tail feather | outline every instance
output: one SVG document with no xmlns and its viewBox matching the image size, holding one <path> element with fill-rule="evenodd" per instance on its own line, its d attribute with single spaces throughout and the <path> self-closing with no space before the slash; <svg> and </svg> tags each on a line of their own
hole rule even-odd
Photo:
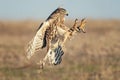
<svg viewBox="0 0 120 80">
<path fill-rule="evenodd" d="M 58 46 L 58 48 L 56 48 L 54 52 L 55 52 L 55 65 L 60 64 L 62 60 L 62 56 L 64 53 L 61 46 Z"/>
<path fill-rule="evenodd" d="M 49 49 L 47 54 L 44 59 L 46 61 L 47 59 L 49 63 L 52 64 L 57 65 L 61 63 L 63 54 L 64 54 L 64 51 L 63 51 L 61 46 L 59 45 L 54 49 L 49 48 L 51 49 Z"/>
</svg>

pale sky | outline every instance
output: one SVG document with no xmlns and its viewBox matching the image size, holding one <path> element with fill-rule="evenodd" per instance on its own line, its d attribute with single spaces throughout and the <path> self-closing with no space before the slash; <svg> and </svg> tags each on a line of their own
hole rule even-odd
<svg viewBox="0 0 120 80">
<path fill-rule="evenodd" d="M 68 18 L 79 18 L 83 17 L 92 18 L 99 18 L 112 19 L 110 18 L 115 19 L 120 19 L 120 0 L 0 0 L 0 20 L 3 19 L 16 19 L 14 20 L 19 19 L 17 20 L 22 19 L 42 19 L 40 18 L 44 19 L 44 18 L 46 19 L 51 13 L 53 11 L 58 7 L 60 6 L 64 8 L 68 11 L 69 15 Z"/>
</svg>

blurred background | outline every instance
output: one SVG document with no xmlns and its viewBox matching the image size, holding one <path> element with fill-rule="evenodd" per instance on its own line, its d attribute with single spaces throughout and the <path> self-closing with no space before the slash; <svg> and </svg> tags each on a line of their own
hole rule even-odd
<svg viewBox="0 0 120 80">
<path fill-rule="evenodd" d="M 118 0 L 63 0 L 22 0 L 16 1 L 18 0 L 0 0 L 0 80 L 38 80 L 36 79 L 45 80 L 99 80 L 119 80 L 120 78 L 120 36 L 119 38 L 120 30 L 120 1 Z M 53 11 L 58 7 L 62 7 L 66 9 L 70 15 L 66 17 L 66 21 L 65 24 L 70 27 L 73 25 L 75 19 L 78 18 L 80 21 L 83 17 L 87 19 L 86 29 L 85 29 L 87 33 L 84 34 L 82 33 L 77 34 L 72 40 L 67 42 L 66 44 L 65 53 L 63 56 L 63 60 L 61 64 L 57 66 L 47 66 L 42 70 L 39 69 L 39 67 L 36 63 L 45 52 L 46 51 L 43 51 L 33 56 L 32 60 L 27 60 L 25 54 L 25 47 L 35 34 L 39 26 L 51 13 Z"/>
</svg>

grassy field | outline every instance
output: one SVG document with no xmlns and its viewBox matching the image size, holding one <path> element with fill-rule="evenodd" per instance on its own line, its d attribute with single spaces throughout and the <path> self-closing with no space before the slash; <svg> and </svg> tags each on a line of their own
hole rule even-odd
<svg viewBox="0 0 120 80">
<path fill-rule="evenodd" d="M 63 56 L 63 60 L 61 64 L 57 66 L 47 66 L 42 70 L 40 70 L 38 65 L 35 64 L 37 63 L 40 58 L 42 53 L 46 51 L 44 51 L 41 53 L 35 55 L 33 59 L 29 61 L 29 60 L 26 59 L 25 52 L 25 47 L 29 40 L 30 41 L 35 34 L 37 29 L 41 22 L 41 21 L 30 20 L 20 21 L 2 21 L 1 19 L 0 24 L 0 80 L 120 80 L 120 21 L 118 20 L 87 20 L 86 31 L 87 33 L 83 34 L 83 33 L 78 34 L 70 41 L 66 43 L 66 46 L 65 53 Z M 71 20 L 65 23 L 69 26 L 73 25 L 70 23 L 75 23 Z"/>
</svg>

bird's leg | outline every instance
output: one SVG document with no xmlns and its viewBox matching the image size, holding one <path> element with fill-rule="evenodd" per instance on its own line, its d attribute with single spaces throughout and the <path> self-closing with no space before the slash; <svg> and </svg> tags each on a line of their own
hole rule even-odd
<svg viewBox="0 0 120 80">
<path fill-rule="evenodd" d="M 64 38 L 63 41 L 61 45 L 62 46 L 64 47 L 64 45 L 69 36 L 67 36 L 71 33 L 67 32 L 64 34 Z"/>
<path fill-rule="evenodd" d="M 51 41 L 50 43 L 51 39 L 51 38 L 47 36 L 46 38 L 47 42 L 47 53 L 43 60 L 41 61 L 40 59 L 40 62 L 38 64 L 40 65 L 40 69 L 43 69 L 47 60 L 49 56 L 48 52 L 49 54 L 49 49 L 51 45 Z"/>
<path fill-rule="evenodd" d="M 40 60 L 39 63 L 36 64 L 39 65 L 40 69 L 43 69 L 45 64 L 45 61 L 44 60 Z"/>
<path fill-rule="evenodd" d="M 75 32 L 83 31 L 81 32 L 85 33 L 84 27 L 85 27 L 86 22 L 85 18 L 81 20 L 80 25 L 78 25 L 78 19 L 75 20 L 74 24 L 70 29 L 66 31 L 64 35 L 64 39 L 62 43 L 62 47 L 64 45 L 68 38 L 70 39 L 73 35 Z"/>
<path fill-rule="evenodd" d="M 68 38 L 70 39 L 70 38 L 73 34 L 75 30 L 75 28 L 77 25 L 77 23 L 78 19 L 76 19 L 74 24 L 73 27 L 72 27 L 68 30 L 66 31 L 64 35 L 64 39 L 62 43 L 62 45 L 63 47 Z"/>
<path fill-rule="evenodd" d="M 42 61 L 40 60 L 39 66 L 40 64 L 40 69 L 43 69 L 45 65 L 47 60 L 48 60 L 49 56 L 49 51 L 48 49 L 47 53 Z"/>
<path fill-rule="evenodd" d="M 45 62 L 41 61 L 40 62 L 40 69 L 43 69 L 45 64 Z"/>
</svg>

